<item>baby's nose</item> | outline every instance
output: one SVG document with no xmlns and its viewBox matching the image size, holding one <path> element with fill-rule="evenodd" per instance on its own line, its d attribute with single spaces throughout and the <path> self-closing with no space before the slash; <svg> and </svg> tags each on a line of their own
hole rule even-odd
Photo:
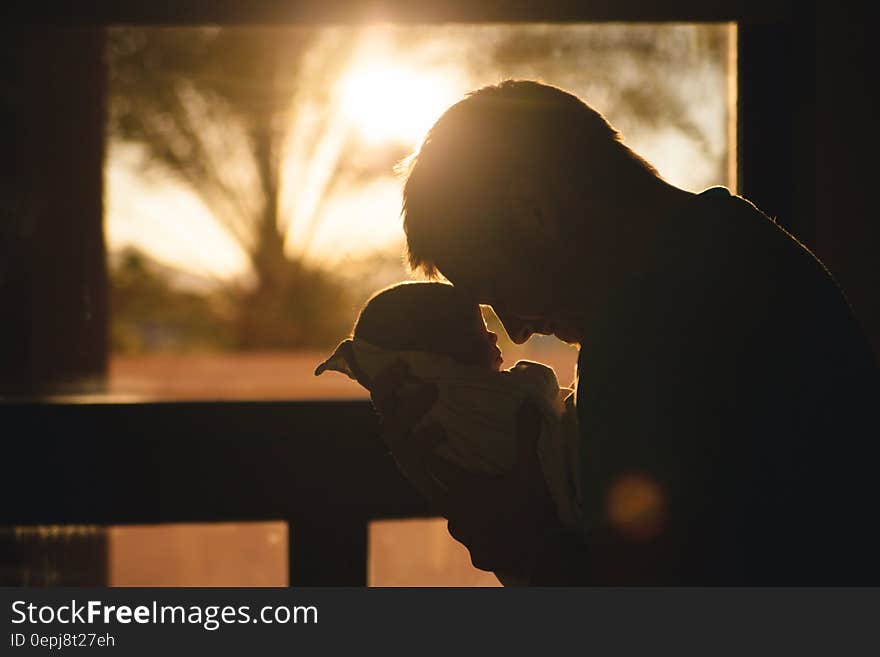
<svg viewBox="0 0 880 657">
<path fill-rule="evenodd" d="M 494 345 L 497 344 L 498 338 L 497 333 L 490 331 L 489 330 L 488 335 L 489 335 L 490 343 Z"/>
</svg>

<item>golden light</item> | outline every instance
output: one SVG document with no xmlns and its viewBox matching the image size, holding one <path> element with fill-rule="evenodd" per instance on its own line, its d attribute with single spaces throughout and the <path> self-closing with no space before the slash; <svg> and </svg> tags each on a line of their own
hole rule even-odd
<svg viewBox="0 0 880 657">
<path fill-rule="evenodd" d="M 359 66 L 342 77 L 340 85 L 342 112 L 358 129 L 363 139 L 371 143 L 378 143 L 394 141 L 411 144 L 416 144 L 446 108 L 456 101 L 459 96 L 450 80 L 439 72 L 411 70 L 395 64 L 374 63 Z"/>
<path fill-rule="evenodd" d="M 638 474 L 627 474 L 617 479 L 610 488 L 607 501 L 609 521 L 614 528 L 635 538 L 649 539 L 659 535 L 665 527 L 665 496 L 658 484 L 646 476 Z"/>
</svg>

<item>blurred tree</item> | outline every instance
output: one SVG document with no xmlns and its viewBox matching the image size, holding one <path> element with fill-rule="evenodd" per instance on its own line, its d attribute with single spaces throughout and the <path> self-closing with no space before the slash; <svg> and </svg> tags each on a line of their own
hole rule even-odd
<svg viewBox="0 0 880 657">
<path fill-rule="evenodd" d="M 174 271 L 159 264 L 137 249 L 127 248 L 111 259 L 110 272 L 111 344 L 114 353 L 139 353 L 153 351 L 220 350 L 229 348 L 235 339 L 221 292 L 207 293 L 182 289 L 173 282 Z"/>
<path fill-rule="evenodd" d="M 351 319 L 344 310 L 350 305 L 341 279 L 328 270 L 309 263 L 306 257 L 322 206 L 334 184 L 365 172 L 346 172 L 348 159 L 342 156 L 351 137 L 347 125 L 330 109 L 334 84 L 348 60 L 357 40 L 344 31 L 297 28 L 125 28 L 109 29 L 107 48 L 110 74 L 109 134 L 112 138 L 142 145 L 144 172 L 171 174 L 190 187 L 248 256 L 253 272 L 251 285 L 239 283 L 233 291 L 238 310 L 238 347 L 246 348 L 324 345 L 335 340 Z M 288 198 L 292 188 L 300 198 Z"/>
<path fill-rule="evenodd" d="M 718 88 L 726 89 L 727 57 L 729 31 L 727 25 L 611 25 L 535 25 L 513 26 L 497 33 L 495 39 L 488 41 L 487 58 L 502 78 L 534 78 L 573 91 L 595 106 L 619 128 L 627 126 L 649 131 L 677 130 L 694 143 L 708 161 L 717 162 L 716 179 L 726 180 L 727 134 L 722 122 L 717 129 L 707 133 L 705 115 L 720 104 L 719 118 L 726 121 L 727 99 L 718 95 Z"/>
</svg>

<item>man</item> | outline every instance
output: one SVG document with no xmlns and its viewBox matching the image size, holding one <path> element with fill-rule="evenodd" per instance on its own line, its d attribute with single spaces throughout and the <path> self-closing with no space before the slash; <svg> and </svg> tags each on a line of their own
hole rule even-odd
<svg viewBox="0 0 880 657">
<path fill-rule="evenodd" d="M 581 434 L 585 522 L 581 534 L 566 534 L 555 527 L 540 487 L 520 476 L 480 480 L 437 459 L 436 469 L 459 480 L 460 504 L 447 510 L 450 533 L 468 547 L 475 566 L 492 570 L 518 570 L 536 584 L 877 584 L 874 474 L 879 433 L 874 408 L 880 396 L 876 362 L 842 294 L 827 271 L 810 252 L 748 202 L 719 187 L 695 195 L 665 183 L 649 163 L 630 150 L 604 118 L 573 95 L 538 82 L 510 81 L 472 93 L 441 116 L 410 163 L 404 193 L 404 223 L 410 265 L 432 277 L 440 274 L 495 310 L 513 342 L 521 343 L 537 332 L 580 345 L 576 399 Z M 412 428 L 431 401 L 430 389 L 415 398 L 399 399 L 399 370 L 381 380 L 373 395 L 392 453 L 400 440 L 441 441 L 435 431 L 412 436 Z M 522 431 L 520 445 L 534 445 L 535 436 Z M 523 463 L 516 472 L 537 471 Z"/>
</svg>

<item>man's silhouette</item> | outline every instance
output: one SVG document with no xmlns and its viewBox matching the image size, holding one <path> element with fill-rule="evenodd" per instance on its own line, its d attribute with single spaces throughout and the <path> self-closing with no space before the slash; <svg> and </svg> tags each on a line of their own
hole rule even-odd
<svg viewBox="0 0 880 657">
<path fill-rule="evenodd" d="M 664 182 L 649 163 L 630 150 L 604 118 L 572 94 L 534 82 L 509 81 L 471 94 L 441 116 L 410 163 L 404 194 L 404 221 L 410 265 L 432 276 L 439 273 L 495 310 L 513 342 L 521 343 L 537 332 L 580 344 L 576 401 L 581 428 L 586 518 L 582 532 L 573 536 L 547 527 L 545 505 L 533 499 L 535 490 L 513 479 L 479 480 L 461 472 L 461 505 L 448 511 L 450 532 L 469 548 L 475 565 L 492 570 L 520 569 L 536 584 L 878 584 L 875 515 L 878 424 L 875 410 L 880 394 L 876 362 L 840 290 L 822 264 L 801 244 L 747 201 L 718 186 L 695 195 Z M 401 399 L 393 372 L 373 393 L 390 441 L 413 438 L 411 428 L 431 398 Z"/>
</svg>

